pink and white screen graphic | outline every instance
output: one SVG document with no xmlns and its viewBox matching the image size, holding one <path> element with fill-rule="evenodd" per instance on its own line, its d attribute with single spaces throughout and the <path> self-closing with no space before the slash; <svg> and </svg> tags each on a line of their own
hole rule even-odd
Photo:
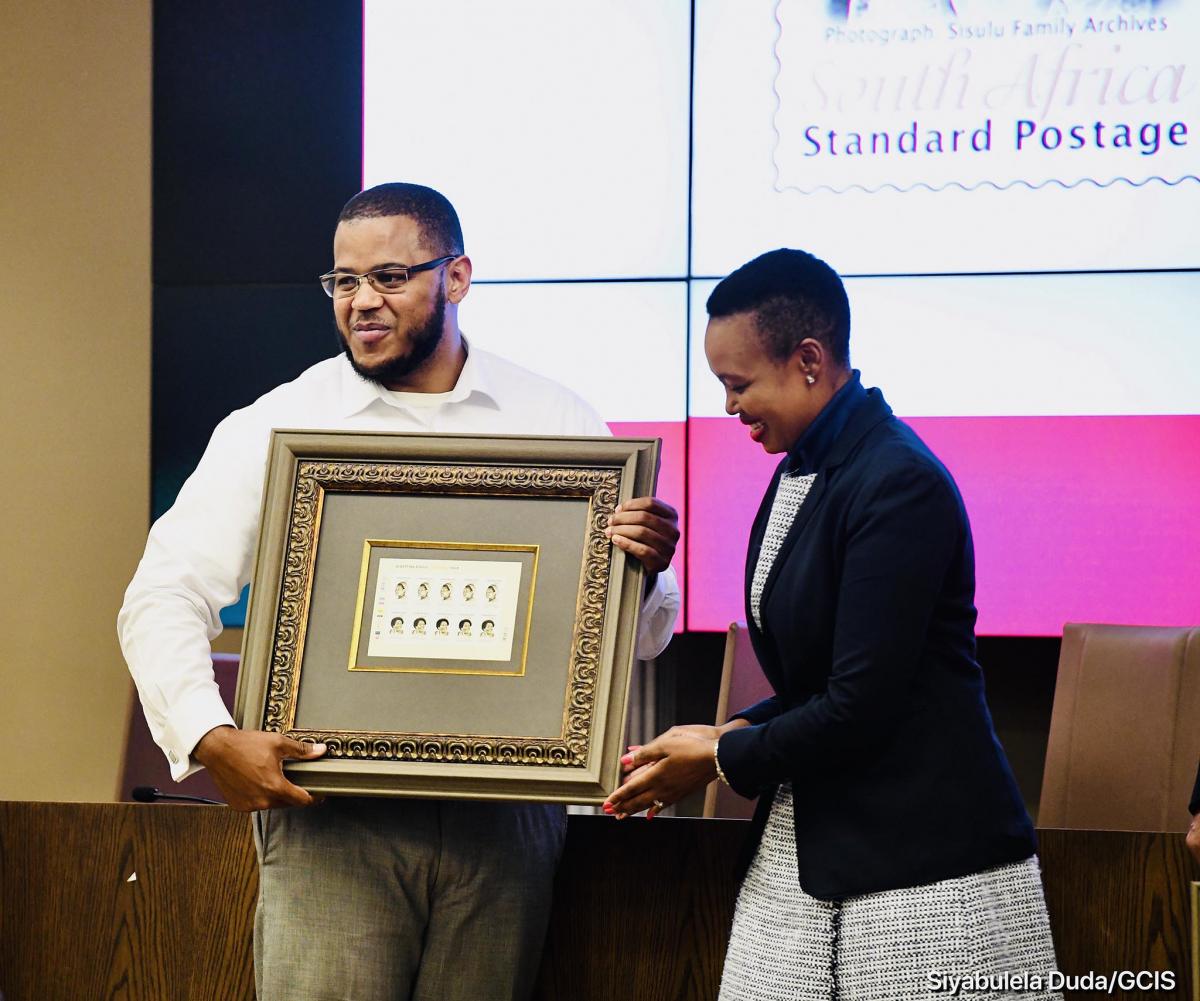
<svg viewBox="0 0 1200 1001">
<path fill-rule="evenodd" d="M 1020 0 L 1011 4 L 821 4 L 798 0 L 608 0 L 604 3 L 369 0 L 364 4 L 364 186 L 397 179 L 430 184 L 458 206 L 477 279 L 459 315 L 469 340 L 568 385 L 590 401 L 615 433 L 663 438 L 659 493 L 679 510 L 686 533 L 674 566 L 686 583 L 685 628 L 716 631 L 745 616 L 741 594 L 747 531 L 774 464 L 724 410 L 720 389 L 703 361 L 704 303 L 718 277 L 774 246 L 812 250 L 849 279 L 853 362 L 952 470 L 966 501 L 976 545 L 980 632 L 999 635 L 1058 635 L 1066 620 L 1183 625 L 1200 621 L 1200 246 L 1191 223 L 1200 207 L 1200 126 L 1192 56 L 1200 43 L 1200 19 L 1189 0 Z M 429 80 L 438 84 L 424 100 L 397 99 Z M 955 148 L 955 129 L 979 141 Z"/>
<path fill-rule="evenodd" d="M 1200 621 L 1200 343 L 1193 320 L 1200 310 L 1200 274 L 1159 274 L 850 279 L 847 283 L 853 318 L 852 359 L 867 386 L 878 385 L 897 414 L 913 427 L 956 477 L 972 524 L 976 552 L 980 633 L 996 635 L 1058 635 L 1065 621 L 1176 625 Z M 693 297 L 691 406 L 689 424 L 689 629 L 715 629 L 743 614 L 742 589 L 745 543 L 758 503 L 779 457 L 765 455 L 737 420 L 723 414 L 723 395 L 703 360 L 704 299 L 715 283 L 698 284 Z"/>
<path fill-rule="evenodd" d="M 1189 0 L 1015 0 L 956 3 L 886 2 L 819 3 L 812 0 L 697 0 L 695 8 L 692 275 L 722 275 L 764 250 L 786 245 L 811 249 L 848 274 L 913 274 L 1193 268 L 1200 264 L 1200 246 L 1186 221 L 1200 214 L 1200 92 L 1195 78 L 1200 39 L 1200 6 Z"/>
<path fill-rule="evenodd" d="M 459 314 L 468 341 L 569 386 L 593 405 L 615 434 L 663 438 L 658 494 L 685 516 L 685 468 L 690 32 L 691 9 L 687 1 L 606 0 L 604 4 L 566 4 L 556 0 L 528 0 L 516 6 L 483 0 L 369 0 L 364 4 L 363 186 L 398 180 L 428 184 L 447 195 L 459 212 L 476 280 Z M 437 81 L 425 99 L 399 100 L 417 81 Z M 683 587 L 684 567 L 682 540 L 673 566 Z"/>
<path fill-rule="evenodd" d="M 492 351 L 571 388 L 596 408 L 615 436 L 662 438 L 657 494 L 679 512 L 682 528 L 685 514 L 686 418 L 686 344 L 687 288 L 685 282 L 502 283 L 474 285 L 460 310 L 460 323 L 470 343 Z M 686 538 L 680 539 L 673 568 L 683 588 Z M 681 614 L 676 631 L 685 626 Z"/>
</svg>

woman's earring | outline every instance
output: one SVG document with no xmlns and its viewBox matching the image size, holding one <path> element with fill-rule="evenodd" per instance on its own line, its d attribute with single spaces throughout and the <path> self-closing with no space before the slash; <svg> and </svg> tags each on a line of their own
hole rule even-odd
<svg viewBox="0 0 1200 1001">
<path fill-rule="evenodd" d="M 808 385 L 813 385 L 816 381 L 815 377 L 810 373 L 806 373 L 806 381 Z"/>
</svg>

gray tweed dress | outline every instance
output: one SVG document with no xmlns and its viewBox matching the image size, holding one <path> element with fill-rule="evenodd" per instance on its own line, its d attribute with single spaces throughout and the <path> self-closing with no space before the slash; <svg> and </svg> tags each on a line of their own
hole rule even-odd
<svg viewBox="0 0 1200 1001">
<path fill-rule="evenodd" d="M 816 900 L 799 888 L 792 791 L 786 783 L 776 793 L 760 845 L 740 891 L 721 986 L 720 1001 L 764 1001 L 946 999 L 957 985 L 957 997 L 973 999 L 1060 999 L 1062 995 L 1036 982 L 1056 968 L 1036 855 L 1021 862 L 927 885 L 868 894 L 834 902 Z M 817 477 L 813 475 L 783 475 L 776 492 L 751 585 L 751 613 L 761 630 L 760 602 L 765 581 L 796 514 Z"/>
</svg>

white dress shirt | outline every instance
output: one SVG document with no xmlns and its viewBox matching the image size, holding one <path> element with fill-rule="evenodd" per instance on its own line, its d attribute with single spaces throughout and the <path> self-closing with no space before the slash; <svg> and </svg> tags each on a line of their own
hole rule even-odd
<svg viewBox="0 0 1200 1001">
<path fill-rule="evenodd" d="M 184 484 L 173 506 L 151 527 L 145 551 L 118 617 L 118 633 L 153 737 L 166 754 L 177 782 L 201 767 L 189 755 L 202 736 L 216 726 L 234 723 L 219 694 L 211 664 L 211 640 L 221 632 L 220 610 L 236 601 L 250 577 L 256 544 L 270 432 L 274 428 L 466 434 L 608 435 L 610 430 L 588 404 L 566 388 L 482 350 L 471 348 L 455 388 L 445 394 L 394 393 L 358 376 L 344 357 L 329 358 L 224 419 L 217 427 L 195 471 Z M 667 569 L 644 600 L 635 654 L 642 660 L 657 656 L 669 641 L 681 601 L 673 571 Z"/>
</svg>

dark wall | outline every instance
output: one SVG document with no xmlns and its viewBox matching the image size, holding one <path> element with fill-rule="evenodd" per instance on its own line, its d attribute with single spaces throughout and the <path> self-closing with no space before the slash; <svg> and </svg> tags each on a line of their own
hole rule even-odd
<svg viewBox="0 0 1200 1001">
<path fill-rule="evenodd" d="M 361 175 L 362 9 L 359 0 L 277 0 L 250 4 L 228 0 L 185 3 L 170 0 L 154 4 L 154 281 L 161 285 L 309 283 L 328 260 L 332 222 L 345 199 L 358 190 Z"/>
<path fill-rule="evenodd" d="M 977 658 L 983 671 L 988 703 L 995 729 L 1011 765 L 1026 806 L 1032 817 L 1037 819 L 1061 641 L 1056 637 L 979 637 Z M 725 634 L 692 634 L 677 635 L 656 665 L 657 728 L 661 732 L 676 723 L 714 722 L 722 668 Z M 702 791 L 686 798 L 675 810 L 678 816 L 701 816 L 704 796 Z M 730 712 L 744 707 L 731 705 Z"/>
<path fill-rule="evenodd" d="M 337 350 L 328 302 L 314 279 L 330 265 L 333 224 L 343 203 L 360 188 L 362 135 L 362 5 L 360 0 L 206 0 L 202 4 L 160 0 L 154 4 L 152 502 L 155 517 L 167 508 L 200 455 L 213 427 L 222 417 Z"/>
</svg>

